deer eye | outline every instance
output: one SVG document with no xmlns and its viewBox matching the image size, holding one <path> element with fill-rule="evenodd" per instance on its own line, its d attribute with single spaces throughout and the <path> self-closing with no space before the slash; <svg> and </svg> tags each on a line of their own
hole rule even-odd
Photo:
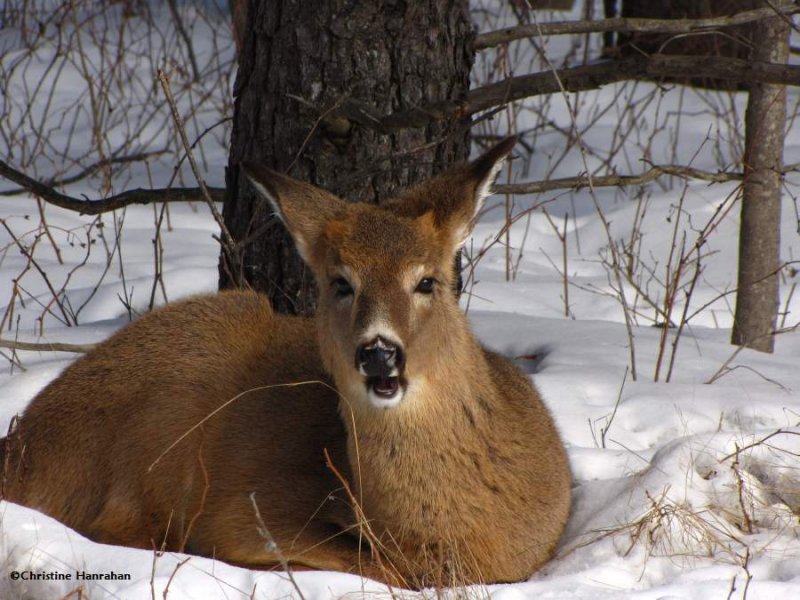
<svg viewBox="0 0 800 600">
<path fill-rule="evenodd" d="M 334 291 L 337 297 L 342 298 L 349 296 L 353 294 L 353 289 L 349 282 L 345 278 L 341 277 L 336 277 L 338 278 L 333 279 L 331 284 Z"/>
<path fill-rule="evenodd" d="M 436 281 L 433 277 L 426 277 L 421 280 L 417 286 L 415 290 L 416 293 L 426 294 L 430 294 L 433 292 Z"/>
</svg>

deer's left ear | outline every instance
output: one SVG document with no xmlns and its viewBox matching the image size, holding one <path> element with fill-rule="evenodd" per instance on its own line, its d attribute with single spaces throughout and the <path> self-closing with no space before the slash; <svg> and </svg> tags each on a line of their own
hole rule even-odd
<svg viewBox="0 0 800 600">
<path fill-rule="evenodd" d="M 467 171 L 465 178 L 468 188 L 462 199 L 461 205 L 449 216 L 450 226 L 454 241 L 460 248 L 467 241 L 475 224 L 476 219 L 487 197 L 491 195 L 492 187 L 506 159 L 518 141 L 517 136 L 512 136 L 505 139 L 476 159 L 468 164 Z"/>
<path fill-rule="evenodd" d="M 508 137 L 472 162 L 455 166 L 441 175 L 419 185 L 384 203 L 383 207 L 401 216 L 412 218 L 423 218 L 448 239 L 454 252 L 468 240 L 477 216 L 486 198 L 491 194 L 491 188 L 505 160 L 517 142 L 517 137 Z"/>
</svg>

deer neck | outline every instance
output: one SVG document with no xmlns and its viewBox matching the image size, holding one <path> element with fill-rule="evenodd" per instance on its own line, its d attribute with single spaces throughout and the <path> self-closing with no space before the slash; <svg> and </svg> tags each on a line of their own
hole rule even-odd
<svg viewBox="0 0 800 600">
<path fill-rule="evenodd" d="M 378 409 L 361 402 L 340 402 L 340 412 L 348 434 L 348 453 L 358 499 L 367 516 L 394 531 L 398 519 L 406 523 L 412 514 L 414 523 L 426 523 L 431 527 L 443 527 L 441 520 L 458 500 L 458 494 L 470 494 L 471 478 L 464 469 L 480 469 L 485 456 L 495 446 L 489 421 L 490 403 L 494 392 L 488 365 L 482 350 L 467 327 L 465 317 L 461 316 L 460 328 L 450 321 L 440 347 L 448 350 L 446 355 L 429 360 L 425 372 L 409 373 L 409 387 L 401 404 L 391 409 Z"/>
</svg>

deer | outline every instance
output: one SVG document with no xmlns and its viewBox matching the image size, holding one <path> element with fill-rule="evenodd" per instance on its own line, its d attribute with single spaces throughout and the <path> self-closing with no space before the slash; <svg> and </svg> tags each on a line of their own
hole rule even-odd
<svg viewBox="0 0 800 600">
<path fill-rule="evenodd" d="M 345 201 L 324 190 L 259 165 L 244 163 L 239 167 L 289 231 L 318 288 L 318 306 L 314 318 L 276 315 L 266 297 L 250 290 L 226 291 L 173 302 L 136 319 L 74 362 L 34 398 L 0 444 L 4 499 L 42 511 L 96 542 L 183 552 L 257 569 L 287 568 L 349 572 L 410 589 L 436 585 L 512 582 L 527 579 L 555 554 L 570 511 L 571 476 L 565 448 L 551 414 L 529 378 L 509 359 L 479 344 L 453 290 L 454 258 L 471 233 L 477 215 L 516 139 L 509 137 L 472 162 L 458 164 L 378 205 Z"/>
</svg>

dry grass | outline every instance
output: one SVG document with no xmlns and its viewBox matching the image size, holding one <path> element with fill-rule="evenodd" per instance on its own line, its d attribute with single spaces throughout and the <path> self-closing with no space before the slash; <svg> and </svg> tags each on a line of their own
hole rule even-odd
<svg viewBox="0 0 800 600">
<path fill-rule="evenodd" d="M 779 447 L 777 437 L 800 435 L 800 431 L 779 429 L 750 443 L 734 443 L 735 451 L 727 455 L 720 449 L 702 448 L 702 464 L 695 461 L 698 456 L 693 450 L 689 470 L 684 476 L 687 488 L 682 490 L 666 487 L 654 493 L 646 489 L 646 479 L 640 483 L 644 499 L 642 510 L 636 515 L 619 524 L 589 531 L 564 548 L 560 556 L 564 557 L 582 548 L 609 541 L 618 555 L 629 559 L 642 561 L 642 576 L 646 572 L 648 562 L 654 559 L 666 559 L 680 568 L 692 568 L 702 561 L 739 567 L 740 571 L 731 582 L 730 599 L 738 591 L 745 598 L 751 577 L 749 566 L 752 560 L 778 552 L 784 557 L 793 551 L 784 545 L 800 536 L 800 481 L 797 477 L 797 453 L 787 443 Z M 659 471 L 659 464 L 650 467 Z"/>
</svg>

